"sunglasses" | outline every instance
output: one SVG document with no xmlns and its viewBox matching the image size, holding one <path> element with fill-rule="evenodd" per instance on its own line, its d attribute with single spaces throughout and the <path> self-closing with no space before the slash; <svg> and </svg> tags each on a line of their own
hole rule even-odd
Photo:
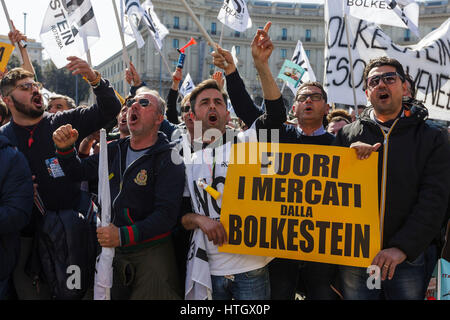
<svg viewBox="0 0 450 320">
<path fill-rule="evenodd" d="M 318 93 L 313 93 L 315 94 L 303 94 L 299 95 L 297 99 L 295 100 L 300 102 L 304 102 L 306 101 L 308 97 L 313 101 L 318 101 L 322 100 L 323 97 L 322 94 Z"/>
<path fill-rule="evenodd" d="M 395 83 L 398 77 L 403 81 L 405 80 L 403 78 L 399 73 L 395 72 L 390 72 L 379 75 L 373 76 L 367 79 L 367 85 L 368 87 L 373 89 L 375 87 L 379 84 L 380 80 L 382 80 L 384 84 L 388 85 L 393 84 Z"/>
<path fill-rule="evenodd" d="M 146 107 L 150 105 L 150 100 L 146 98 L 142 98 L 137 100 L 135 99 L 130 99 L 126 101 L 126 103 L 127 107 L 131 107 L 135 102 L 138 102 L 139 105 L 143 107 Z"/>
<path fill-rule="evenodd" d="M 185 113 L 190 111 L 190 106 L 183 106 L 185 107 L 181 107 L 180 110 L 181 112 Z"/>
<path fill-rule="evenodd" d="M 19 89 L 23 91 L 29 91 L 29 90 L 34 88 L 39 90 L 43 88 L 42 84 L 39 82 L 30 82 L 26 83 L 23 83 L 16 86 L 9 92 L 6 96 L 12 93 L 15 89 Z"/>
</svg>

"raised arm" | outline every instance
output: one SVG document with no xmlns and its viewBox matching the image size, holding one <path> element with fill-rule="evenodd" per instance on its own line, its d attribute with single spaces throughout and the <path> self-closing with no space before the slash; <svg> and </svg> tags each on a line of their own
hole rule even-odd
<svg viewBox="0 0 450 320">
<path fill-rule="evenodd" d="M 286 111 L 280 90 L 279 89 L 271 72 L 268 61 L 272 53 L 274 46 L 268 34 L 272 22 L 268 21 L 263 29 L 258 29 L 251 45 L 253 61 L 259 75 L 266 107 L 266 113 L 258 119 L 257 128 L 261 128 L 272 129 L 281 127 L 286 120 Z"/>
<path fill-rule="evenodd" d="M 80 161 L 76 151 L 75 144 L 78 138 L 78 131 L 69 124 L 61 126 L 56 130 L 55 130 L 52 136 L 56 149 L 56 155 L 65 174 L 73 181 L 78 181 L 90 180 L 98 176 L 98 155 L 93 155 Z"/>
<path fill-rule="evenodd" d="M 256 119 L 264 113 L 253 101 L 248 93 L 235 65 L 233 58 L 230 52 L 220 47 L 217 47 L 217 51 L 212 52 L 213 62 L 216 66 L 224 70 L 226 80 L 227 90 L 231 103 L 236 114 L 239 118 L 243 120 L 246 125 L 250 127 Z"/>
<path fill-rule="evenodd" d="M 8 33 L 8 36 L 12 44 L 17 43 L 17 48 L 18 46 L 23 61 L 22 68 L 34 74 L 35 76 L 35 71 L 29 56 L 28 53 L 27 49 L 23 47 L 20 43 L 21 40 L 27 41 L 27 37 L 20 32 L 20 31 L 16 29 L 12 20 L 11 21 L 13 28 L 13 30 Z"/>
<path fill-rule="evenodd" d="M 91 133 L 100 129 L 116 118 L 121 108 L 121 104 L 108 80 L 102 78 L 101 74 L 97 71 L 91 68 L 87 62 L 77 57 L 68 57 L 70 63 L 65 67 L 75 75 L 80 74 L 90 84 L 96 97 L 96 104 L 87 108 L 76 108 L 67 112 L 62 113 L 55 117 L 55 125 L 69 123 L 78 130 L 81 139 L 83 139 Z"/>
<path fill-rule="evenodd" d="M 167 97 L 167 109 L 166 113 L 167 119 L 170 122 L 174 124 L 179 124 L 180 122 L 178 118 L 178 112 L 176 106 L 176 104 L 178 96 L 179 91 L 178 93 L 179 84 L 182 78 L 182 69 L 181 69 L 177 67 L 173 74 L 172 75 L 172 84 Z"/>
</svg>

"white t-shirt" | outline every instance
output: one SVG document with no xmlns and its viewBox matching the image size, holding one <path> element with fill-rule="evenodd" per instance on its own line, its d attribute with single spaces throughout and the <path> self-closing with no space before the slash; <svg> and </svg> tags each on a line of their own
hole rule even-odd
<svg viewBox="0 0 450 320">
<path fill-rule="evenodd" d="M 193 211 L 198 214 L 204 215 L 216 220 L 220 220 L 220 211 L 222 203 L 222 196 L 216 200 L 202 188 L 198 187 L 197 183 L 198 179 L 201 179 L 216 190 L 223 194 L 225 181 L 233 139 L 225 144 L 220 141 L 217 141 L 209 146 L 192 154 L 191 163 L 185 160 L 186 170 L 186 175 L 185 196 L 191 196 Z M 229 275 L 241 273 L 257 269 L 263 267 L 274 258 L 268 257 L 219 252 L 217 246 L 211 241 L 206 241 L 206 247 L 211 275 Z M 238 135 L 238 142 L 249 141 L 255 141 L 253 132 L 248 130 Z M 218 146 L 213 149 L 212 145 Z"/>
</svg>

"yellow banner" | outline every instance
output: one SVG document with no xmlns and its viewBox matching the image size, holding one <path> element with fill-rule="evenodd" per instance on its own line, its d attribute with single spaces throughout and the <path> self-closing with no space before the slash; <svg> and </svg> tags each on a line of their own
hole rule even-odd
<svg viewBox="0 0 450 320">
<path fill-rule="evenodd" d="M 268 256 L 362 267 L 368 267 L 380 249 L 380 232 L 379 228 L 377 162 L 378 153 L 373 153 L 367 160 L 358 160 L 354 149 L 329 146 L 286 144 L 247 143 L 234 145 L 227 173 L 220 218 L 227 232 L 228 244 L 219 247 L 219 251 L 235 253 Z"/>
<path fill-rule="evenodd" d="M 8 43 L 6 43 L 0 42 L 0 71 L 4 72 L 10 57 L 15 47 L 12 45 Z"/>
</svg>

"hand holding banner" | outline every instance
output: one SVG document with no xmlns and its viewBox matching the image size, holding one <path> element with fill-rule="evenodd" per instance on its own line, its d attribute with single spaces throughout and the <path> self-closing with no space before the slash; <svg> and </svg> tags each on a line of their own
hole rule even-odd
<svg viewBox="0 0 450 320">
<path fill-rule="evenodd" d="M 300 150 L 297 144 L 278 144 L 278 151 L 273 153 L 271 144 L 262 144 L 247 143 L 235 145 L 230 159 L 223 196 L 220 220 L 224 226 L 228 236 L 228 244 L 219 247 L 219 251 L 224 252 L 268 256 L 362 267 L 368 267 L 380 249 L 380 231 L 378 205 L 377 153 L 373 153 L 367 160 L 358 160 L 353 149 L 329 146 L 302 145 Z M 240 159 L 242 153 L 252 156 L 257 149 L 258 159 L 249 164 L 238 164 L 234 159 Z"/>
</svg>

